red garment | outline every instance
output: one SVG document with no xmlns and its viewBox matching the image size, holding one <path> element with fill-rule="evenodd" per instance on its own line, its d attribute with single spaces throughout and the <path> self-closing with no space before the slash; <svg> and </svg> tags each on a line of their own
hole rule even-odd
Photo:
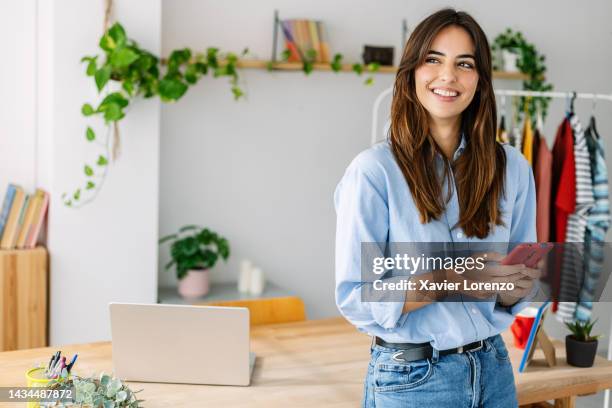
<svg viewBox="0 0 612 408">
<path fill-rule="evenodd" d="M 572 128 L 568 119 L 565 117 L 558 129 L 552 153 L 553 157 L 552 169 L 551 192 L 551 230 L 549 238 L 552 242 L 565 242 L 567 219 L 575 210 L 576 194 L 575 166 L 574 155 L 574 140 Z"/>
<path fill-rule="evenodd" d="M 553 159 L 552 153 L 547 146 L 545 138 L 539 134 L 537 129 L 536 134 L 534 148 L 535 157 L 534 168 L 534 173 L 536 193 L 536 220 L 537 238 L 538 242 L 548 242 L 550 234 L 550 213 L 551 191 L 551 170 Z"/>
<path fill-rule="evenodd" d="M 574 213 L 576 198 L 576 188 L 573 132 L 568 118 L 566 117 L 558 128 L 552 152 L 553 158 L 552 169 L 550 218 L 550 242 L 565 242 L 567 221 L 570 214 Z M 552 257 L 552 272 L 550 278 L 553 312 L 557 311 L 560 288 L 560 275 L 563 253 L 563 248 L 559 248 Z"/>
</svg>

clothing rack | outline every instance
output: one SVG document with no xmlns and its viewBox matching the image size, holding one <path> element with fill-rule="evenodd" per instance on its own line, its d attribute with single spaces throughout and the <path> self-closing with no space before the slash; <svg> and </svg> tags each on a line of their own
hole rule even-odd
<svg viewBox="0 0 612 408">
<path fill-rule="evenodd" d="M 495 89 L 494 92 L 495 94 L 503 96 L 524 96 L 539 97 L 562 98 L 571 98 L 573 97 L 579 99 L 598 99 L 612 101 L 612 94 L 601 94 L 587 93 L 565 92 L 557 92 L 549 91 L 545 92 L 537 91 L 511 90 Z"/>
<path fill-rule="evenodd" d="M 501 96 L 521 96 L 559 98 L 564 98 L 568 100 L 581 99 L 591 99 L 594 103 L 597 99 L 612 102 L 612 94 L 578 93 L 574 91 L 569 92 L 553 91 L 536 91 L 520 90 L 494 89 L 495 94 Z M 372 118 L 371 145 L 374 145 L 377 141 L 377 136 L 379 131 L 378 126 L 378 112 L 381 104 L 385 97 L 392 94 L 393 86 L 382 91 L 376 98 L 373 105 Z M 607 360 L 612 360 L 612 319 L 608 338 L 609 340 L 607 356 Z M 606 388 L 605 392 L 603 408 L 610 408 L 610 390 Z"/>
<path fill-rule="evenodd" d="M 494 89 L 494 94 L 501 96 L 519 96 L 542 97 L 556 98 L 577 99 L 605 100 L 606 101 L 612 102 L 612 94 L 579 93 L 575 92 L 545 91 L 547 92 L 537 91 L 516 90 L 500 89 Z M 378 114 L 380 106 L 385 97 L 393 93 L 393 87 L 390 87 L 381 92 L 374 101 L 372 113 L 371 145 L 377 142 L 379 129 L 378 128 Z"/>
</svg>

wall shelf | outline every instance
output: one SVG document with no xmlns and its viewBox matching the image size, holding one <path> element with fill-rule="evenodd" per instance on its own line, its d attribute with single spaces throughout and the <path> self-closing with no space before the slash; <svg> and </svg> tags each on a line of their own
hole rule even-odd
<svg viewBox="0 0 612 408">
<path fill-rule="evenodd" d="M 262 60 L 245 59 L 237 61 L 237 67 L 245 69 L 267 69 L 268 61 Z M 520 72 L 515 72 L 493 71 L 493 79 L 520 80 L 525 80 L 529 79 L 529 76 Z M 273 64 L 273 70 L 288 71 L 302 71 L 302 63 L 296 62 L 278 62 Z M 397 66 L 380 66 L 378 71 L 375 73 L 388 74 L 394 74 L 397 70 Z M 313 70 L 324 71 L 332 71 L 331 67 L 329 63 L 313 63 Z M 341 72 L 352 72 L 352 64 L 342 64 Z M 364 71 L 364 74 L 373 74 L 369 72 Z"/>
</svg>

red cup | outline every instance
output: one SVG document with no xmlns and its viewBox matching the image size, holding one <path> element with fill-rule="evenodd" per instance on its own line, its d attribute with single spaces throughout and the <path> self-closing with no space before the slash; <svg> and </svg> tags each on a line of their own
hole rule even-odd
<svg viewBox="0 0 612 408">
<path fill-rule="evenodd" d="M 511 331 L 513 334 L 515 347 L 521 349 L 525 349 L 532 328 L 538 311 L 538 309 L 534 307 L 527 307 L 517 314 L 514 321 L 511 326 Z"/>
</svg>

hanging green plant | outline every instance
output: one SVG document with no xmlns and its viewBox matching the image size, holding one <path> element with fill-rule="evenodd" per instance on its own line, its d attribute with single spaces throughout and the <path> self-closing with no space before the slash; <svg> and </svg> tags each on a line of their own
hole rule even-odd
<svg viewBox="0 0 612 408">
<path fill-rule="evenodd" d="M 158 96 L 164 102 L 175 102 L 185 94 L 190 86 L 195 85 L 201 77 L 211 73 L 213 77 L 229 77 L 232 94 L 236 100 L 241 98 L 244 94 L 238 84 L 239 76 L 236 67 L 238 55 L 231 53 L 221 53 L 218 48 L 208 48 L 205 53 L 195 54 L 188 48 L 172 51 L 167 60 L 163 61 L 148 51 L 140 48 L 136 42 L 128 38 L 124 29 L 119 23 L 114 23 L 100 39 L 99 46 L 104 53 L 101 60 L 99 55 L 82 57 L 82 62 L 86 63 L 86 74 L 94 80 L 98 92 L 107 95 L 96 105 L 85 103 L 80 110 L 85 117 L 102 117 L 108 129 L 104 137 L 99 137 L 91 126 L 86 127 L 84 136 L 87 142 L 98 144 L 103 149 L 94 163 L 84 163 L 83 171 L 86 178 L 82 187 L 77 188 L 70 194 L 63 194 L 62 198 L 66 206 L 79 207 L 93 200 L 103 185 L 111 157 L 115 159 L 119 154 L 119 141 L 118 122 L 124 118 L 131 103 L 137 97 L 150 98 Z M 109 90 L 110 83 L 116 83 L 115 89 Z M 246 48 L 241 55 L 248 53 Z"/>
<path fill-rule="evenodd" d="M 507 50 L 518 55 L 517 66 L 520 71 L 528 75 L 530 79 L 523 81 L 523 90 L 539 91 L 549 91 L 553 89 L 553 85 L 545 82 L 545 78 L 546 68 L 544 55 L 540 55 L 534 45 L 526 41 L 521 32 L 515 32 L 511 29 L 507 27 L 506 31 L 497 36 L 491 46 L 492 54 L 499 57 L 494 59 L 493 70 L 502 70 L 502 62 L 499 55 L 502 50 Z M 528 103 L 525 97 L 520 97 L 519 112 L 521 115 L 525 110 L 525 105 L 528 104 L 527 109 L 535 127 L 536 115 L 536 111 L 539 107 L 543 120 L 546 116 L 548 106 L 551 98 L 539 97 L 535 97 L 531 99 L 532 103 Z"/>
<path fill-rule="evenodd" d="M 98 135 L 92 126 L 87 126 L 84 133 L 85 140 L 101 148 L 96 160 L 83 164 L 84 182 L 72 192 L 62 194 L 62 200 L 66 206 L 76 208 L 92 202 L 100 191 L 106 178 L 109 166 L 120 154 L 120 140 L 118 123 L 123 119 L 135 98 L 148 98 L 159 97 L 162 102 L 175 102 L 182 98 L 190 87 L 196 84 L 204 76 L 211 74 L 214 78 L 228 77 L 232 94 L 235 100 L 242 98 L 245 92 L 240 88 L 237 66 L 240 57 L 247 55 L 248 47 L 240 55 L 230 52 L 222 53 L 218 48 L 210 47 L 203 53 L 194 53 L 188 48 L 173 50 L 165 61 L 142 48 L 134 41 L 129 39 L 122 25 L 115 22 L 102 36 L 98 44 L 104 54 L 83 57 L 82 62 L 86 64 L 85 74 L 92 78 L 99 94 L 105 95 L 98 104 L 86 103 L 81 106 L 81 113 L 86 117 L 103 119 L 106 129 L 105 135 Z M 303 71 L 308 75 L 313 69 L 317 51 L 309 50 L 303 64 Z M 373 63 L 368 65 L 354 64 L 353 71 L 360 75 L 364 72 L 375 73 L 378 69 L 380 64 Z M 341 70 L 342 54 L 336 54 L 330 64 L 333 71 L 337 72 Z M 373 84 L 373 76 L 365 79 L 366 86 Z M 106 27 L 110 8 L 107 4 Z M 268 62 L 268 69 L 273 69 L 273 62 Z M 285 61 L 289 54 L 286 50 L 283 55 Z"/>
</svg>

